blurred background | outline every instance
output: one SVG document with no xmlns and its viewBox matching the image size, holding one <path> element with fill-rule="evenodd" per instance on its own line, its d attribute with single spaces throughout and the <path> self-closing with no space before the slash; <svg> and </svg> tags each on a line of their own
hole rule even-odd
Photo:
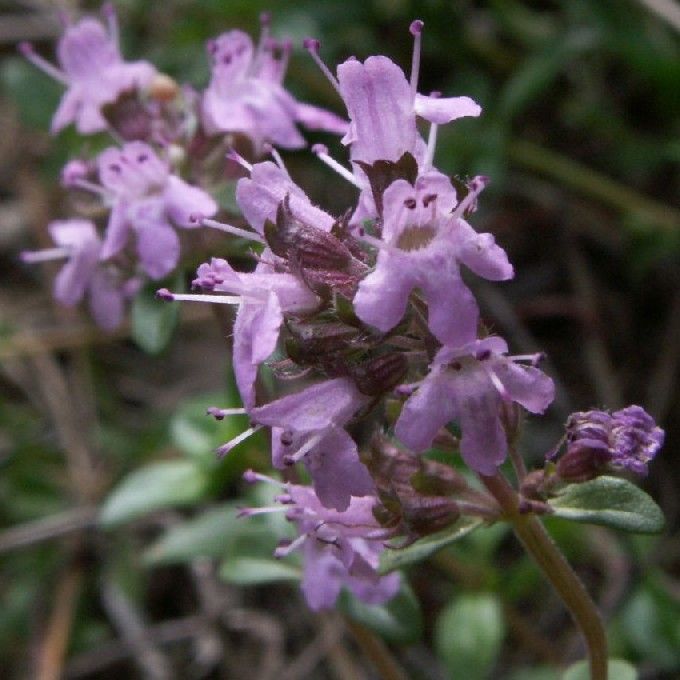
<svg viewBox="0 0 680 680">
<path fill-rule="evenodd" d="M 269 560 L 282 527 L 275 520 L 234 520 L 244 469 L 267 466 L 267 441 L 253 438 L 218 463 L 213 448 L 243 430 L 238 418 L 218 423 L 204 416 L 206 405 L 237 405 L 224 336 L 208 309 L 157 304 L 150 295 L 136 302 L 131 321 L 112 336 L 98 331 L 83 312 L 56 307 L 49 295 L 55 268 L 22 266 L 16 257 L 22 249 L 47 246 L 46 223 L 72 213 L 57 178 L 64 161 L 93 149 L 70 129 L 54 139 L 46 131 L 62 90 L 16 55 L 16 42 L 29 39 L 47 56 L 60 30 L 53 2 L 3 1 L 0 10 L 0 678 L 52 678 L 381 678 L 549 680 L 584 652 L 567 614 L 503 527 L 478 532 L 409 572 L 411 586 L 389 607 L 315 614 L 306 609 L 294 580 L 296 568 Z M 117 1 L 126 58 L 145 58 L 180 81 L 203 87 L 209 76 L 204 40 L 232 27 L 258 33 L 258 14 L 271 10 L 274 35 L 300 42 L 308 35 L 320 38 L 326 63 L 384 53 L 409 71 L 412 43 L 407 27 L 414 17 L 425 20 L 420 90 L 473 96 L 485 113 L 440 129 L 436 162 L 443 171 L 463 176 L 484 173 L 492 179 L 473 222 L 479 231 L 491 231 L 508 252 L 518 274 L 510 284 L 474 284 L 487 321 L 517 352 L 548 351 L 547 368 L 560 387 L 547 418 L 528 422 L 525 440 L 530 465 L 539 465 L 571 411 L 642 404 L 668 432 L 665 447 L 642 484 L 667 514 L 667 528 L 661 536 L 638 536 L 552 520 L 548 526 L 592 592 L 608 623 L 612 653 L 638 665 L 643 680 L 680 678 L 680 390 L 680 205 L 680 5 L 672 0 L 340 0 L 281 2 L 222 0 Z M 285 154 L 291 173 L 315 200 L 340 215 L 353 200 L 353 190 L 305 152 Z M 286 83 L 298 98 L 343 113 L 341 102 L 305 52 L 296 50 Z M 73 10 L 97 11 L 97 3 L 73 3 Z"/>
</svg>

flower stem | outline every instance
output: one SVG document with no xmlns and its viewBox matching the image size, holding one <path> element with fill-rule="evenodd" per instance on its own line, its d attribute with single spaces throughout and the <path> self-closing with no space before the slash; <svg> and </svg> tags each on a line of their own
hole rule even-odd
<svg viewBox="0 0 680 680">
<path fill-rule="evenodd" d="M 494 477 L 480 475 L 481 480 L 496 499 L 504 512 L 505 517 L 512 525 L 516 535 L 558 593 L 584 636 L 588 651 L 591 680 L 607 680 L 607 640 L 602 620 L 596 606 L 581 582 L 551 538 L 536 515 L 519 513 L 519 496 L 501 474 L 497 473 Z"/>
</svg>

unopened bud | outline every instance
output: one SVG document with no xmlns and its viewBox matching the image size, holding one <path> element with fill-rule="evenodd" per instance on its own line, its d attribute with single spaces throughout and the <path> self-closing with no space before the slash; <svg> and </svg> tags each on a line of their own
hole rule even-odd
<svg viewBox="0 0 680 680">
<path fill-rule="evenodd" d="M 179 87 L 176 81 L 166 74 L 160 73 L 154 77 L 149 86 L 149 94 L 152 98 L 162 102 L 168 102 L 173 100 L 179 92 Z"/>
<path fill-rule="evenodd" d="M 608 458 L 606 449 L 592 447 L 585 444 L 575 443 L 569 447 L 566 453 L 556 463 L 556 473 L 564 482 L 579 483 L 591 480 L 601 474 Z"/>
<path fill-rule="evenodd" d="M 404 354 L 400 352 L 391 352 L 370 360 L 351 368 L 351 374 L 358 389 L 364 394 L 371 396 L 378 396 L 390 391 L 402 381 L 408 369 L 408 363 Z"/>
</svg>

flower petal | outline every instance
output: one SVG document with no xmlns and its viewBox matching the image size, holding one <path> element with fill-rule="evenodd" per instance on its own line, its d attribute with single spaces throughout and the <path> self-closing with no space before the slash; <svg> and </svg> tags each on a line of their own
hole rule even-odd
<svg viewBox="0 0 680 680">
<path fill-rule="evenodd" d="M 435 124 L 444 124 L 462 117 L 478 117 L 482 110 L 480 106 L 470 98 L 466 96 L 446 98 L 427 96 L 416 94 L 414 107 L 416 114 Z"/>
</svg>

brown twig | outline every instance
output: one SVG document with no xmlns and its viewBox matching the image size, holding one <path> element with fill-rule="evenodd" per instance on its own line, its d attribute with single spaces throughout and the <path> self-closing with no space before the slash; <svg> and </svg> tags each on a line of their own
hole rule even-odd
<svg viewBox="0 0 680 680">
<path fill-rule="evenodd" d="M 83 506 L 68 510 L 64 512 L 12 527 L 0 532 L 0 554 L 64 536 L 94 526 L 97 508 L 93 506 Z"/>
<path fill-rule="evenodd" d="M 46 632 L 38 653 L 35 675 L 36 680 L 58 680 L 62 677 L 62 673 L 79 593 L 84 573 L 79 565 L 71 564 L 63 573 L 56 587 L 53 608 L 47 626 Z"/>
<path fill-rule="evenodd" d="M 378 673 L 382 680 L 407 680 L 408 677 L 403 669 L 396 660 L 383 640 L 369 629 L 356 621 L 346 617 L 345 623 L 348 629 L 365 655 L 371 662 Z"/>
<path fill-rule="evenodd" d="M 146 625 L 141 614 L 133 603 L 119 586 L 109 579 L 102 584 L 101 591 L 102 602 L 110 620 L 120 635 L 126 642 L 144 678 L 151 680 L 168 680 L 175 677 L 169 661 L 160 650 L 149 636 Z"/>
</svg>

